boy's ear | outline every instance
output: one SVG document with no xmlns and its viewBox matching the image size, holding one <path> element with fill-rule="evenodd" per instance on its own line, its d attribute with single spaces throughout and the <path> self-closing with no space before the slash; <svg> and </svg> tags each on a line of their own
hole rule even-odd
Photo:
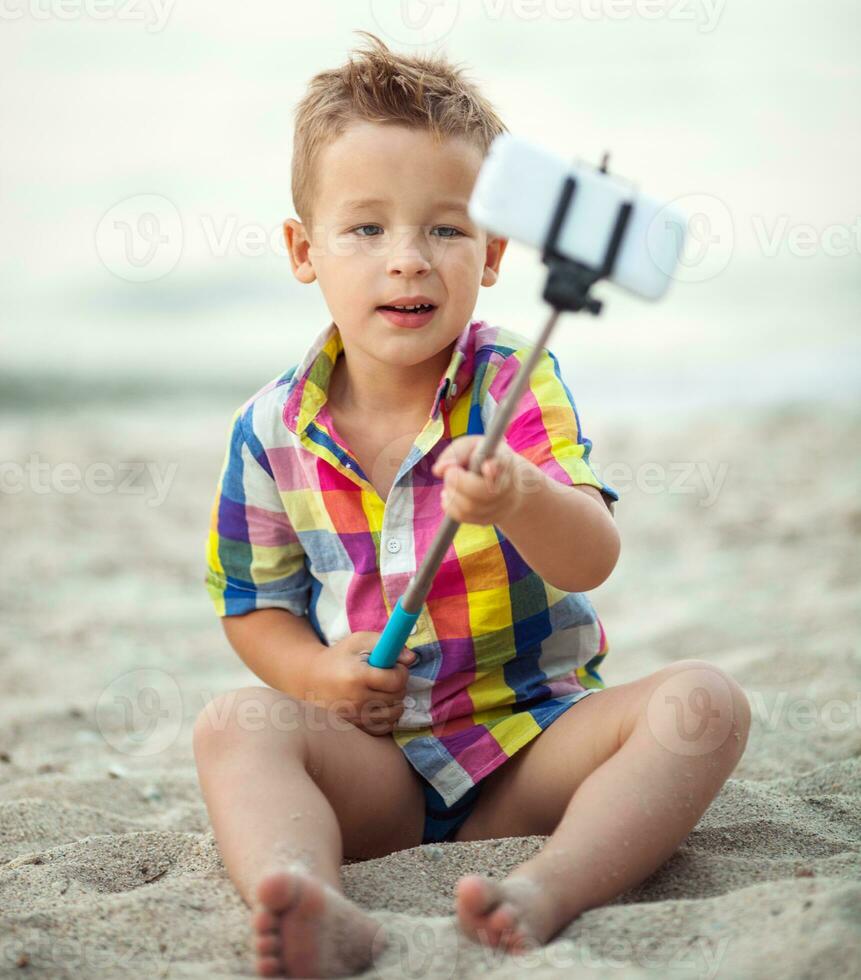
<svg viewBox="0 0 861 980">
<path fill-rule="evenodd" d="M 283 226 L 284 236 L 294 275 L 302 283 L 308 284 L 316 280 L 316 274 L 310 261 L 309 254 L 311 243 L 304 225 L 294 219 L 286 219 Z"/>
<path fill-rule="evenodd" d="M 494 237 L 487 240 L 486 250 L 485 265 L 482 276 L 481 285 L 486 286 L 491 286 L 496 283 L 498 278 L 500 262 L 508 244 L 508 240 L 500 237 Z"/>
</svg>

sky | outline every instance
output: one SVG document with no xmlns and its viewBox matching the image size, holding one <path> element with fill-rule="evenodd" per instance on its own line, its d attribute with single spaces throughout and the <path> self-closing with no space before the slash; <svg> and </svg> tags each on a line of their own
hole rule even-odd
<svg viewBox="0 0 861 980">
<path fill-rule="evenodd" d="M 679 203 L 690 216 L 688 250 L 666 297 L 652 304 L 605 283 L 596 293 L 606 302 L 601 317 L 565 315 L 549 341 L 578 400 L 603 417 L 820 397 L 851 397 L 858 389 L 861 245 L 860 8 L 850 1 L 713 0 L 332 0 L 299 7 L 276 0 L 222 6 L 197 0 L 0 0 L 0 134 L 0 376 L 18 392 L 75 382 L 82 392 L 106 383 L 184 387 L 249 394 L 294 364 L 330 318 L 318 288 L 296 282 L 278 236 L 282 221 L 294 215 L 290 193 L 293 111 L 313 73 L 342 63 L 361 40 L 354 30 L 370 30 L 399 51 L 439 50 L 469 70 L 512 132 L 570 159 L 596 163 L 609 151 L 610 169 L 652 196 Z M 534 337 L 548 312 L 540 297 L 545 271 L 533 250 L 511 243 L 498 285 L 481 290 L 475 316 Z"/>
</svg>

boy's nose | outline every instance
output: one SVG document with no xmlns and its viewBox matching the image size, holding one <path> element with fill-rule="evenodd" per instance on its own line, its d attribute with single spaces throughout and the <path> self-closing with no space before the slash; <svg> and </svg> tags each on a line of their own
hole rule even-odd
<svg viewBox="0 0 861 980">
<path fill-rule="evenodd" d="M 418 252 L 402 252 L 396 256 L 392 256 L 388 263 L 388 273 L 392 275 L 412 276 L 421 275 L 429 271 L 432 267 L 430 260 Z"/>
<path fill-rule="evenodd" d="M 411 233 L 408 231 L 400 236 L 393 246 L 388 260 L 387 267 L 389 274 L 400 274 L 404 276 L 418 275 L 428 271 L 432 268 L 432 256 L 430 244 L 423 241 L 423 237 L 420 232 Z"/>
</svg>

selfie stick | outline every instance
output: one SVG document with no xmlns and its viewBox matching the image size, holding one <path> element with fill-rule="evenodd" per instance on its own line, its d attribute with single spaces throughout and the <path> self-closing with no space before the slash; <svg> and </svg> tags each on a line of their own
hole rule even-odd
<svg viewBox="0 0 861 980">
<path fill-rule="evenodd" d="M 577 180 L 569 175 L 564 183 L 543 248 L 542 261 L 550 267 L 542 297 L 553 309 L 527 360 L 519 369 L 511 388 L 500 405 L 488 431 L 470 461 L 469 472 L 480 474 L 483 461 L 492 457 L 561 312 L 584 310 L 594 315 L 601 313 L 602 303 L 588 294 L 594 282 L 611 275 L 632 208 L 631 202 L 624 202 L 619 207 L 614 228 L 601 267 L 595 269 L 565 257 L 557 249 L 558 236 L 577 187 Z M 368 663 L 375 667 L 391 667 L 395 664 L 420 613 L 435 576 L 460 524 L 446 515 L 420 566 L 409 582 L 406 591 L 398 600 L 385 627 L 371 653 Z M 606 153 L 599 170 L 606 174 L 607 158 Z"/>
</svg>

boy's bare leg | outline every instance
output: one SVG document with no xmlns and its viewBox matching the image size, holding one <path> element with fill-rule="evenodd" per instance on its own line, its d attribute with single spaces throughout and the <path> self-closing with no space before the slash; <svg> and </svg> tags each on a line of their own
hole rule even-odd
<svg viewBox="0 0 861 980">
<path fill-rule="evenodd" d="M 744 751 L 750 722 L 750 705 L 736 681 L 706 661 L 681 661 L 636 681 L 597 692 L 572 707 L 491 776 L 455 840 L 553 833 L 543 850 L 500 882 L 478 875 L 462 876 L 455 888 L 460 927 L 473 940 L 516 952 L 544 944 L 584 910 L 603 904 L 644 880 L 674 853 L 729 776 Z"/>
<path fill-rule="evenodd" d="M 220 696 L 202 711 L 195 726 L 194 747 L 200 783 L 218 845 L 229 874 L 247 904 L 251 907 L 260 975 L 332 976 L 361 972 L 386 943 L 378 922 L 344 897 L 339 874 L 343 856 L 370 858 L 420 844 L 424 817 L 424 801 L 420 781 L 390 735 L 372 736 L 323 709 L 265 687 L 251 687 Z"/>
</svg>

